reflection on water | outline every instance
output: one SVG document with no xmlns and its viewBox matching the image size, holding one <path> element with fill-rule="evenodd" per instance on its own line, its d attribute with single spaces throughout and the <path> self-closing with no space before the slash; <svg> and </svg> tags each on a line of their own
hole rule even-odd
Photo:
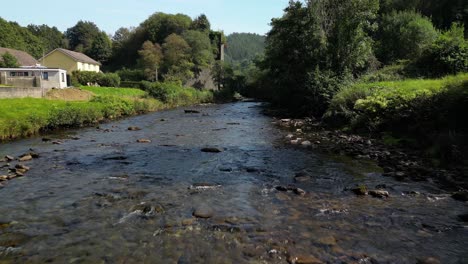
<svg viewBox="0 0 468 264">
<path fill-rule="evenodd" d="M 412 263 L 432 257 L 443 263 L 468 263 L 468 229 L 456 217 L 468 210 L 465 204 L 455 201 L 429 183 L 398 182 L 381 176 L 375 165 L 339 157 L 326 157 L 310 151 L 283 146 L 280 139 L 282 132 L 272 125 L 271 119 L 260 114 L 260 105 L 255 103 L 232 104 L 198 107 L 202 114 L 187 114 L 181 109 L 145 115 L 103 125 L 100 129 L 90 128 L 46 136 L 61 139 L 64 144 L 54 145 L 36 138 L 0 145 L 0 157 L 7 154 L 17 156 L 32 149 L 40 154 L 40 158 L 24 163 L 32 168 L 24 177 L 12 180 L 0 192 L 0 263 L 286 263 L 291 262 L 322 263 Z M 364 184 L 372 188 L 380 184 L 391 194 L 388 199 L 357 196 L 347 189 Z M 205 147 L 223 148 L 222 153 L 204 153 L 199 150 Z M 304 172 L 308 177 L 294 181 L 297 172 Z M 293 186 L 305 190 L 305 195 L 295 194 Z M 141 131 L 128 131 L 128 126 L 139 126 Z M 153 142 L 145 144 L 135 142 L 143 138 Z"/>
</svg>

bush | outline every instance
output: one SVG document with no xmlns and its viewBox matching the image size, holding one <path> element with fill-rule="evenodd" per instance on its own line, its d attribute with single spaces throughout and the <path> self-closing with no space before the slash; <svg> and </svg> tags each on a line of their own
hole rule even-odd
<svg viewBox="0 0 468 264">
<path fill-rule="evenodd" d="M 115 72 L 118 74 L 121 80 L 126 81 L 138 82 L 146 79 L 144 71 L 139 69 L 128 69 L 124 68 Z"/>
<path fill-rule="evenodd" d="M 99 86 L 114 87 L 120 87 L 120 78 L 117 74 L 113 73 L 109 73 L 105 74 L 101 72 L 83 71 L 72 71 L 72 82 L 74 86 L 78 86 L 92 84 L 98 84 Z"/>
<path fill-rule="evenodd" d="M 120 85 L 121 87 L 132 88 L 141 88 L 142 86 L 142 85 L 141 81 L 121 81 Z"/>
<path fill-rule="evenodd" d="M 195 89 L 191 87 L 184 87 L 177 83 L 164 82 L 159 82 L 151 83 L 153 82 L 142 81 L 141 83 L 142 87 L 140 88 L 149 93 L 149 95 L 165 103 L 169 106 L 187 105 L 192 104 L 198 103 L 209 102 L 213 100 L 213 96 L 212 92 L 208 91 L 200 91 Z"/>
<path fill-rule="evenodd" d="M 453 24 L 450 30 L 441 34 L 431 47 L 423 55 L 415 64 L 416 67 L 421 69 L 424 75 L 437 76 L 441 76 L 449 74 L 455 74 L 461 72 L 468 72 L 468 40 L 464 40 L 464 29 L 463 25 Z"/>
<path fill-rule="evenodd" d="M 438 33 L 434 27 L 430 19 L 412 11 L 406 11 L 402 12 L 395 12 L 383 16 L 380 29 L 380 35 L 378 51 L 379 58 L 386 63 L 391 63 L 403 59 L 409 59 L 411 60 L 419 58 L 426 49 L 428 49 L 437 37 Z"/>
<path fill-rule="evenodd" d="M 115 73 L 109 73 L 105 74 L 101 74 L 99 77 L 98 83 L 100 86 L 109 87 L 119 87 L 120 85 L 120 76 Z"/>
</svg>

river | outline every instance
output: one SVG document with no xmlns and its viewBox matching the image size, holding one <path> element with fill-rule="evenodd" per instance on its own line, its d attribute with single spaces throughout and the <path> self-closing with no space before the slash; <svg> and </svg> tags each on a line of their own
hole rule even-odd
<svg viewBox="0 0 468 264">
<path fill-rule="evenodd" d="M 97 128 L 88 128 L 59 132 L 0 145 L 0 157 L 7 155 L 18 156 L 32 149 L 39 154 L 39 158 L 22 163 L 32 168 L 23 177 L 10 180 L 0 191 L 0 263 L 289 263 L 416 263 L 423 260 L 438 260 L 442 263 L 468 263 L 468 227 L 456 217 L 468 211 L 466 204 L 454 200 L 446 193 L 430 182 L 402 182 L 383 176 L 374 164 L 345 157 L 327 156 L 311 150 L 285 145 L 283 139 L 287 132 L 274 125 L 272 118 L 262 115 L 260 103 L 244 102 L 240 103 L 193 107 L 201 113 L 184 113 L 183 108 L 147 114 L 104 124 Z M 357 196 L 348 189 L 360 184 L 384 187 L 391 197 Z M 305 191 L 302 195 L 275 187 L 293 185 Z M 204 147 L 219 148 L 221 153 L 201 152 Z M 301 172 L 308 177 L 295 183 L 294 176 Z M 43 141 L 43 137 L 59 140 L 61 144 Z M 150 139 L 151 143 L 137 143 L 137 139 Z M 142 129 L 137 131 L 127 130 L 131 125 Z M 7 173 L 4 167 L 0 174 Z"/>
</svg>

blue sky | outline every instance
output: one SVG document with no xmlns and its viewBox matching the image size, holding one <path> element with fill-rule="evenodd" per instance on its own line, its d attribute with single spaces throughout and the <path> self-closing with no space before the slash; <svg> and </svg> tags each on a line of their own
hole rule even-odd
<svg viewBox="0 0 468 264">
<path fill-rule="evenodd" d="M 44 0 L 40 1 L 34 0 L 24 0 L 18 3 L 9 1 L 1 6 L 0 17 L 10 21 L 15 21 L 24 26 L 31 24 L 46 24 L 50 26 L 56 26 L 59 30 L 64 31 L 68 28 L 73 26 L 80 20 L 92 21 L 102 30 L 112 35 L 119 27 L 137 26 L 152 14 L 158 12 L 187 14 L 193 18 L 202 13 L 206 14 L 215 30 L 223 30 L 228 34 L 235 32 L 248 32 L 264 34 L 270 30 L 269 24 L 272 18 L 281 16 L 289 1 L 285 0 L 132 0 L 80 0 L 74 1 Z"/>
</svg>

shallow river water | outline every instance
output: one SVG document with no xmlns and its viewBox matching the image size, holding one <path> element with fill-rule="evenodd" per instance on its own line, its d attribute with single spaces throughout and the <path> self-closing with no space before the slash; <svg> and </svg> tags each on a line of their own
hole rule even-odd
<svg viewBox="0 0 468 264">
<path fill-rule="evenodd" d="M 0 157 L 7 155 L 20 156 L 31 148 L 41 156 L 24 164 L 32 168 L 24 177 L 13 179 L 0 189 L 0 263 L 289 263 L 413 263 L 430 258 L 445 263 L 468 263 L 468 227 L 456 217 L 468 211 L 466 203 L 458 202 L 429 182 L 401 182 L 381 175 L 379 168 L 370 163 L 347 158 L 321 155 L 315 151 L 284 145 L 283 138 L 286 133 L 275 126 L 272 119 L 261 114 L 260 103 L 241 103 L 195 107 L 201 114 L 187 114 L 181 109 L 153 113 L 105 124 L 98 128 L 89 128 L 51 134 L 45 136 L 64 143 L 59 145 L 43 141 L 41 137 L 0 144 Z M 381 185 L 391 194 L 385 199 L 356 195 L 347 189 L 364 183 L 371 188 Z M 274 187 L 293 185 L 307 191 L 304 196 L 290 191 L 279 191 Z M 310 175 L 310 180 L 295 183 L 294 175 L 300 172 Z M 222 153 L 205 153 L 200 150 L 205 147 L 223 148 Z M 195 218 L 194 210 L 199 210 L 210 218 Z M 150 139 L 152 143 L 135 143 L 140 138 Z M 140 131 L 128 131 L 129 126 L 140 126 Z M 7 174 L 4 167 L 0 174 Z"/>
</svg>

